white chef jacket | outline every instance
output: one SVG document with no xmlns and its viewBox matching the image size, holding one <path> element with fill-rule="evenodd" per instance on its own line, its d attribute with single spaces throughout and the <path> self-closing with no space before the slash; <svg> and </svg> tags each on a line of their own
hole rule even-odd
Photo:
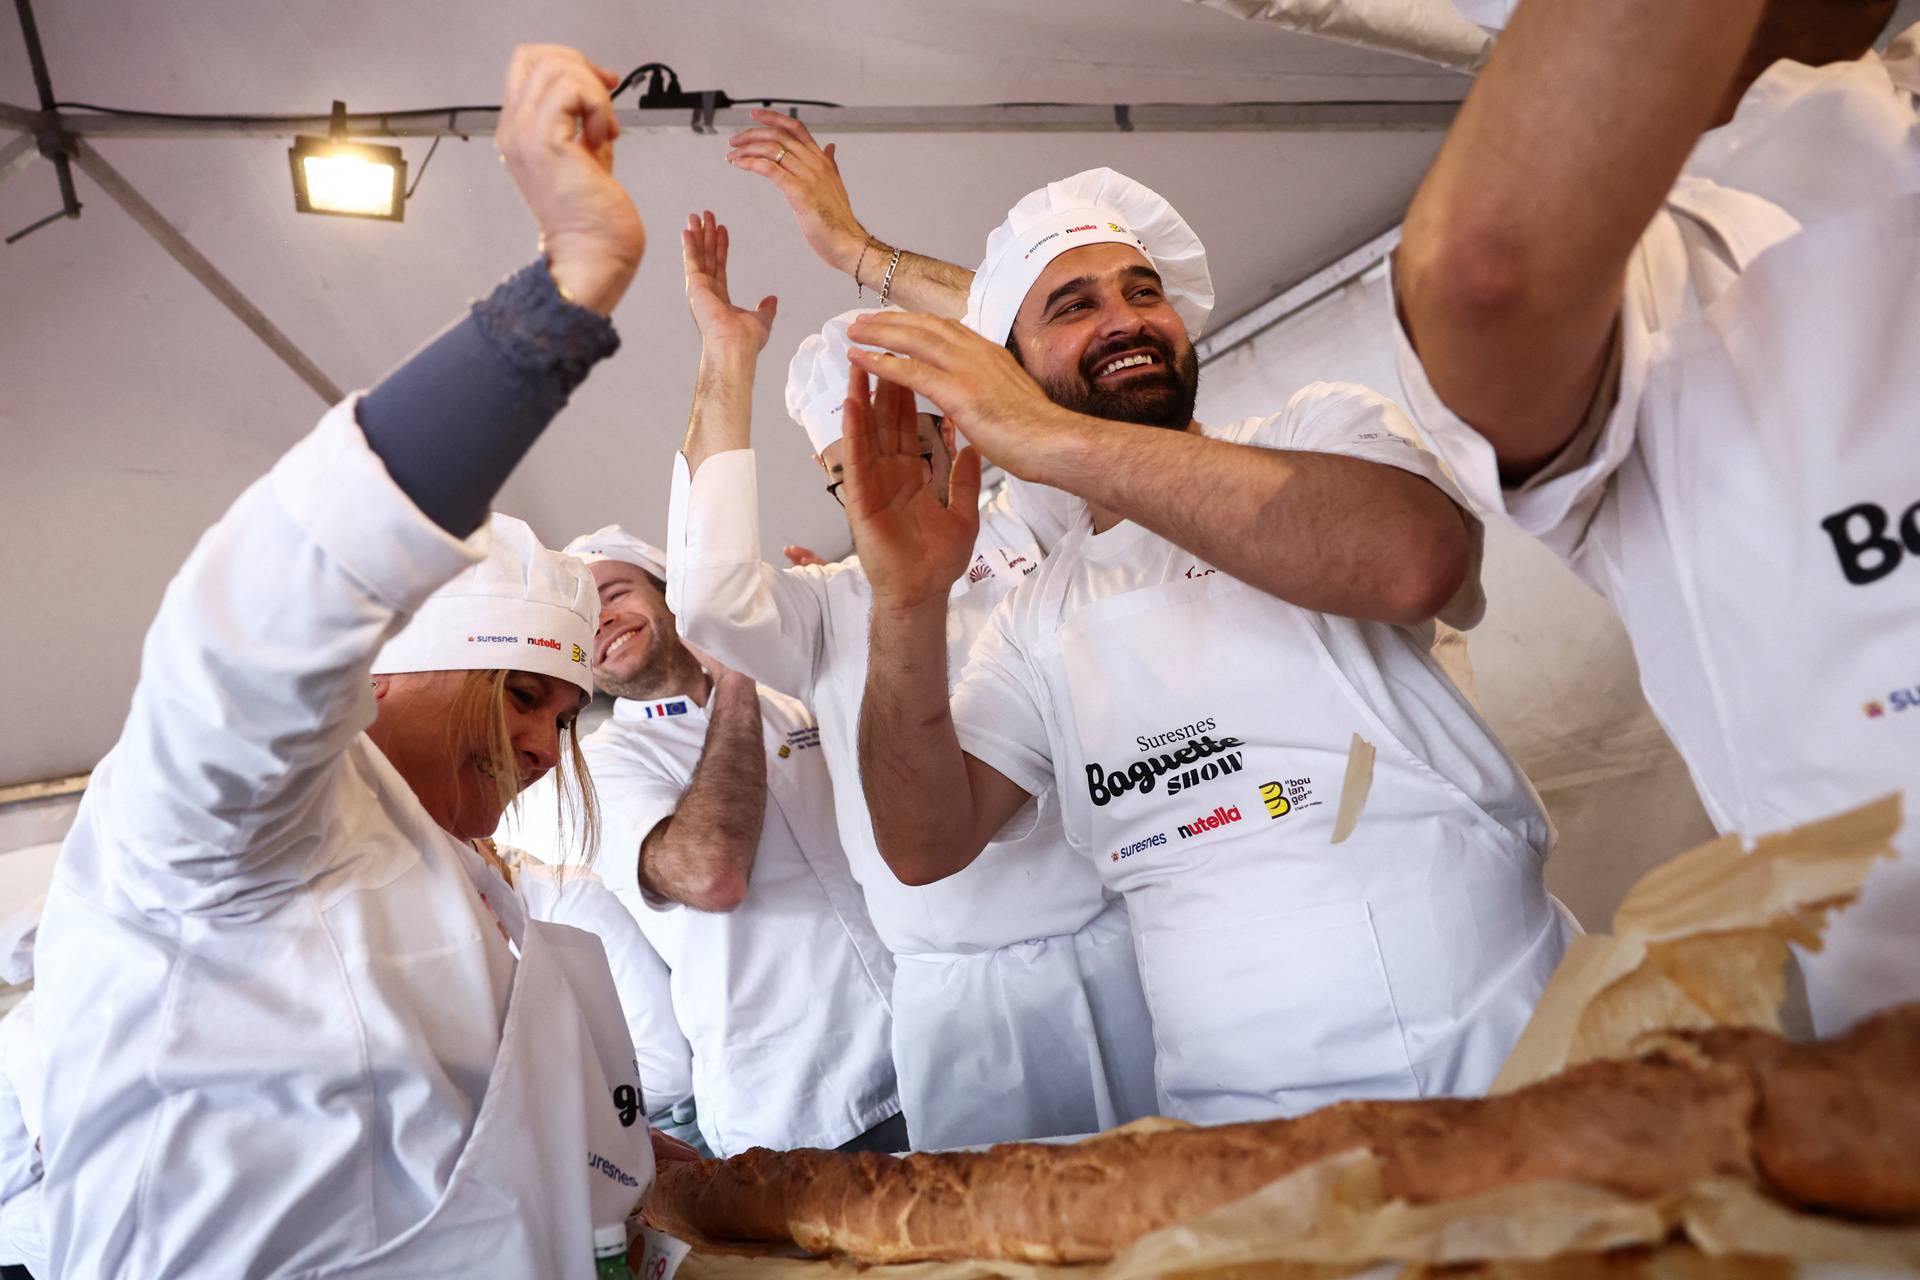
<svg viewBox="0 0 1920 1280">
<path fill-rule="evenodd" d="M 333 409 L 207 532 L 169 586 L 143 647 L 141 676 L 121 738 L 95 771 L 55 870 L 36 947 L 37 1003 L 47 1057 L 45 1221 L 55 1276 L 282 1274 L 367 1255 L 427 1218 L 449 1187 L 502 1054 L 517 961 L 479 889 L 480 857 L 440 828 L 363 730 L 375 720 L 369 668 L 382 645 L 437 586 L 482 557 L 484 530 L 463 543 L 432 524 L 393 482 L 359 430 L 352 399 Z M 613 1179 L 577 1150 L 574 1168 L 539 1170 L 557 1188 L 548 1221 L 559 1224 L 572 1180 Z"/>
<path fill-rule="evenodd" d="M 1858 503 L 1879 505 L 1896 539 L 1902 512 L 1920 521 L 1920 448 L 1870 448 L 1860 435 L 1860 401 L 1895 395 L 1887 375 L 1920 364 L 1920 301 L 1906 285 L 1906 305 L 1864 347 L 1848 332 L 1831 352 L 1810 341 L 1768 342 L 1775 301 L 1816 328 L 1877 305 L 1868 296 L 1813 300 L 1837 261 L 1897 275 L 1911 259 L 1863 221 L 1920 195 L 1920 27 L 1880 54 L 1818 68 L 1781 61 L 1754 82 L 1729 124 L 1704 134 L 1629 263 L 1618 342 L 1619 368 L 1587 428 L 1533 481 L 1503 490 L 1491 445 L 1442 403 L 1396 319 L 1400 374 L 1415 423 L 1479 510 L 1503 515 L 1545 544 L 1616 608 L 1631 638 L 1647 700 L 1685 759 L 1715 826 L 1760 836 L 1906 786 L 1911 793 L 1920 768 L 1920 532 L 1906 563 L 1874 584 L 1846 586 L 1820 518 Z M 1911 818 L 1899 842 L 1901 859 L 1872 871 L 1860 902 L 1830 920 L 1824 953 L 1804 959 L 1816 1028 L 1830 1035 L 1884 1004 L 1919 997 L 1920 844 Z M 1797 396 L 1752 386 L 1706 403 L 1728 350 L 1749 350 L 1733 363 L 1752 379 L 1803 380 L 1810 405 L 1776 438 L 1762 438 L 1760 416 Z M 1890 653 L 1823 651 L 1840 616 L 1831 599 L 1882 607 L 1866 630 L 1904 641 Z M 1788 708 L 1784 688 L 1817 690 L 1817 700 Z M 1743 580 L 1758 565 L 1762 583 Z"/>
<path fill-rule="evenodd" d="M 36 1029 L 34 1000 L 31 993 L 0 1019 L 0 1264 L 24 1265 L 37 1275 L 45 1270 L 45 1241 L 40 1222 L 43 1167 L 39 1144 L 41 1133 L 40 1097 L 43 1084 L 42 1054 Z"/>
<path fill-rule="evenodd" d="M 668 602 L 689 642 L 807 704 L 816 714 L 833 784 L 841 841 L 878 933 L 896 957 L 894 1057 L 913 1145 L 920 1150 L 1096 1131 L 1149 1114 L 1153 1109 L 1148 1022 L 1121 902 L 1065 843 L 1056 796 L 1048 789 L 962 872 L 927 886 L 905 886 L 888 867 L 876 844 L 859 772 L 858 721 L 866 683 L 871 589 L 857 559 L 777 571 L 760 560 L 755 455 L 739 449 L 714 455 L 690 478 L 684 454 L 677 459 L 670 511 Z M 1012 479 L 983 507 L 973 560 L 950 592 L 947 627 L 949 677 L 955 678 L 995 603 L 1036 568 L 1082 503 L 1068 495 Z"/>
<path fill-rule="evenodd" d="M 1486 1087 L 1519 1032 L 1570 931 L 1540 882 L 1550 828 L 1525 777 L 1429 655 L 1432 627 L 1400 628 L 1308 612 L 1249 588 L 1132 521 L 1095 536 L 1084 509 L 1072 533 L 997 609 L 975 645 L 951 705 L 961 747 L 1032 793 L 1058 788 L 1070 840 L 1127 900 L 1153 1020 L 1163 1105 L 1174 1115 L 1210 1123 L 1301 1111 L 1344 1097 L 1470 1093 Z M 1206 432 L 1237 443 L 1338 453 L 1407 470 L 1454 494 L 1434 459 L 1394 432 L 1401 416 L 1389 402 L 1356 385 L 1313 384 L 1279 414 Z M 1346 845 L 1327 844 L 1353 733 L 1380 750 L 1364 815 Z M 1477 575 L 1448 617 L 1470 626 L 1481 612 Z M 1124 778 L 1153 758 L 1173 767 L 1142 791 Z M 1355 1024 L 1346 1011 L 1364 1004 L 1379 1017 Z"/>
<path fill-rule="evenodd" d="M 594 867 L 632 905 L 627 886 L 645 899 L 635 918 L 670 970 L 675 1015 L 693 1050 L 693 1087 L 700 1130 L 715 1155 L 730 1156 L 753 1146 L 833 1148 L 900 1111 L 889 1050 L 891 960 L 873 930 L 840 850 L 818 729 L 798 702 L 763 688 L 760 693 L 768 782 L 767 806 L 746 897 L 731 913 L 706 912 L 651 898 L 637 889 L 638 852 L 646 834 L 677 809 L 704 751 L 708 720 L 706 709 L 683 695 L 645 703 L 617 700 L 612 717 L 583 743 L 602 808 L 602 834 Z"/>
<path fill-rule="evenodd" d="M 858 720 L 866 682 L 871 588 L 855 557 L 828 565 L 776 570 L 760 560 L 756 459 L 751 449 L 714 454 L 690 480 L 684 455 L 677 458 L 670 516 L 668 602 L 687 641 L 807 705 L 817 715 L 831 773 L 840 837 L 878 933 L 896 954 L 957 954 L 992 950 L 1034 939 L 1075 933 L 1106 907 L 1097 874 L 1065 850 L 1057 802 L 1048 788 L 1009 830 L 1010 838 L 989 845 L 967 869 L 928 886 L 904 886 L 888 867 L 876 846 L 858 768 Z M 984 508 L 974 561 L 952 590 L 948 616 L 948 658 L 954 676 L 995 603 L 1038 567 L 1045 549 L 1005 493 Z"/>
</svg>

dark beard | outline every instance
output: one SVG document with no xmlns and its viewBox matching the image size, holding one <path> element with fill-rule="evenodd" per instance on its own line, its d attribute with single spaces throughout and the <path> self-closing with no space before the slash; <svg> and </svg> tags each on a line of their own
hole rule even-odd
<svg viewBox="0 0 1920 1280">
<path fill-rule="evenodd" d="M 1038 380 L 1052 402 L 1066 409 L 1092 417 L 1184 431 L 1191 423 L 1197 399 L 1199 372 L 1197 357 L 1190 343 L 1177 357 L 1171 346 L 1152 333 L 1142 333 L 1088 352 L 1074 372 Z M 1159 359 L 1151 376 L 1132 376 L 1124 386 L 1103 389 L 1095 384 L 1091 372 L 1121 352 L 1141 348 L 1152 350 Z M 1019 359 L 1018 347 L 1008 344 Z"/>
<path fill-rule="evenodd" d="M 649 650 L 644 663 L 631 679 L 614 679 L 598 671 L 594 672 L 596 689 L 617 698 L 644 702 L 695 691 L 701 674 L 698 662 L 675 637 L 669 637 L 656 630 L 649 637 Z"/>
</svg>

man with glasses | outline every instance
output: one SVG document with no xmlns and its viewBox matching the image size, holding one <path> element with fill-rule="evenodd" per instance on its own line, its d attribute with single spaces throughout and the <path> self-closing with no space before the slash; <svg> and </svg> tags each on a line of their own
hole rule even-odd
<svg viewBox="0 0 1920 1280">
<path fill-rule="evenodd" d="M 855 735 L 866 674 L 870 590 L 858 560 L 777 570 L 761 561 L 750 423 L 753 378 L 775 314 L 773 298 L 753 310 L 732 306 L 727 286 L 727 233 L 709 214 L 691 221 L 683 236 L 688 300 L 704 346 L 685 450 L 676 464 L 669 529 L 668 602 L 688 643 L 814 709 L 833 782 L 842 842 L 878 933 L 894 955 L 894 1063 L 912 1145 L 923 1149 L 1096 1131 L 1153 1112 L 1152 1041 L 1125 909 L 1065 842 L 1055 796 L 1038 795 L 967 871 L 928 887 L 903 886 L 878 853 L 861 788 Z M 947 599 L 947 627 L 953 676 L 997 601 L 1034 569 L 1064 523 L 1064 495 L 1016 482 L 983 508 L 973 559 Z M 802 344 L 788 371 L 787 408 L 809 437 L 836 502 L 842 498 L 840 421 L 849 377 L 847 326 L 864 311 L 838 316 Z M 931 412 L 916 420 L 922 483 L 944 501 L 954 453 L 954 432 Z"/>
</svg>

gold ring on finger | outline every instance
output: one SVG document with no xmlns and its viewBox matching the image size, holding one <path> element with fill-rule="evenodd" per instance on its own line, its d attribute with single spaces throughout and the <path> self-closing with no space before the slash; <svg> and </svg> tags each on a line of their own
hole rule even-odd
<svg viewBox="0 0 1920 1280">
<path fill-rule="evenodd" d="M 783 161 L 784 157 L 787 153 L 787 149 L 782 145 L 773 160 L 776 165 L 781 165 Z"/>
</svg>

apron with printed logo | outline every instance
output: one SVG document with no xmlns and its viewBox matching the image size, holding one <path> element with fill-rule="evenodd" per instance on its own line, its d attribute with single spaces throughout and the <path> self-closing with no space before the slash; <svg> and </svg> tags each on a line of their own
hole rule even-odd
<svg viewBox="0 0 1920 1280">
<path fill-rule="evenodd" d="M 1718 232 L 1715 205 L 1738 204 L 1743 217 L 1720 235 L 1741 274 L 1715 301 L 1656 338 L 1640 434 L 1694 634 L 1698 639 L 1737 794 L 1717 799 L 1729 819 L 1751 836 L 1814 819 L 1900 788 L 1920 795 L 1920 196 L 1893 200 L 1801 229 L 1776 210 L 1783 236 L 1769 247 L 1749 245 L 1731 232 L 1771 205 L 1710 184 L 1688 181 L 1676 189 L 1673 205 Z M 1822 952 L 1802 957 L 1816 1029 L 1827 1035 L 1890 1003 L 1920 998 L 1920 848 L 1910 807 L 1898 861 L 1877 865 L 1856 904 L 1831 918 Z"/>
<path fill-rule="evenodd" d="M 1064 620 L 1056 635 L 1075 722 L 1067 728 L 1067 824 L 1128 904 L 1154 1031 L 1158 1087 L 1167 1114 L 1202 1123 L 1296 1114 L 1348 1097 L 1399 1098 L 1482 1091 L 1503 1062 L 1564 947 L 1570 927 L 1541 884 L 1542 855 L 1402 745 L 1335 667 L 1318 627 L 1361 625 L 1307 613 L 1216 571 L 1097 600 Z M 1350 742 L 1356 732 L 1377 748 L 1370 793 L 1357 826 L 1342 844 L 1330 843 Z M 1448 684 L 1454 734 L 1488 733 Z M 1412 635 L 1379 628 L 1376 643 L 1413 644 Z M 1059 614 L 1062 574 L 1042 615 Z M 1445 680 L 1422 652 L 1419 660 L 1435 681 Z"/>
<path fill-rule="evenodd" d="M 1151 1035 L 1124 906 L 1115 901 L 1075 934 L 1042 938 L 972 953 L 904 953 L 896 955 L 894 1052 L 902 1105 L 914 1150 L 932 1150 L 1096 1132 L 1154 1114 L 1157 1106 L 1151 1070 Z"/>
<path fill-rule="evenodd" d="M 895 953 L 894 1050 L 902 1104 L 914 1150 L 932 1150 L 1098 1132 L 1155 1113 L 1157 1102 L 1151 1074 L 1151 1036 L 1124 907 L 1111 902 L 1077 932 L 966 953 L 936 952 Z M 973 642 L 1008 589 L 1038 569 L 1042 553 L 1028 528 L 1002 513 L 987 528 L 988 509 L 969 569 L 950 591 L 946 629 L 950 687 L 957 682 Z M 876 874 L 892 878 L 884 864 Z M 1047 856 L 1070 856 L 1057 848 Z"/>
<path fill-rule="evenodd" d="M 479 1276 L 593 1277 L 593 1228 L 626 1221 L 653 1182 L 651 1141 L 631 1043 L 600 941 L 572 927 L 527 920 L 497 1055 L 477 1117 L 442 1195 L 424 1219 L 380 1248 L 357 1259 L 300 1272 L 301 1280 L 466 1279 Z"/>
</svg>

